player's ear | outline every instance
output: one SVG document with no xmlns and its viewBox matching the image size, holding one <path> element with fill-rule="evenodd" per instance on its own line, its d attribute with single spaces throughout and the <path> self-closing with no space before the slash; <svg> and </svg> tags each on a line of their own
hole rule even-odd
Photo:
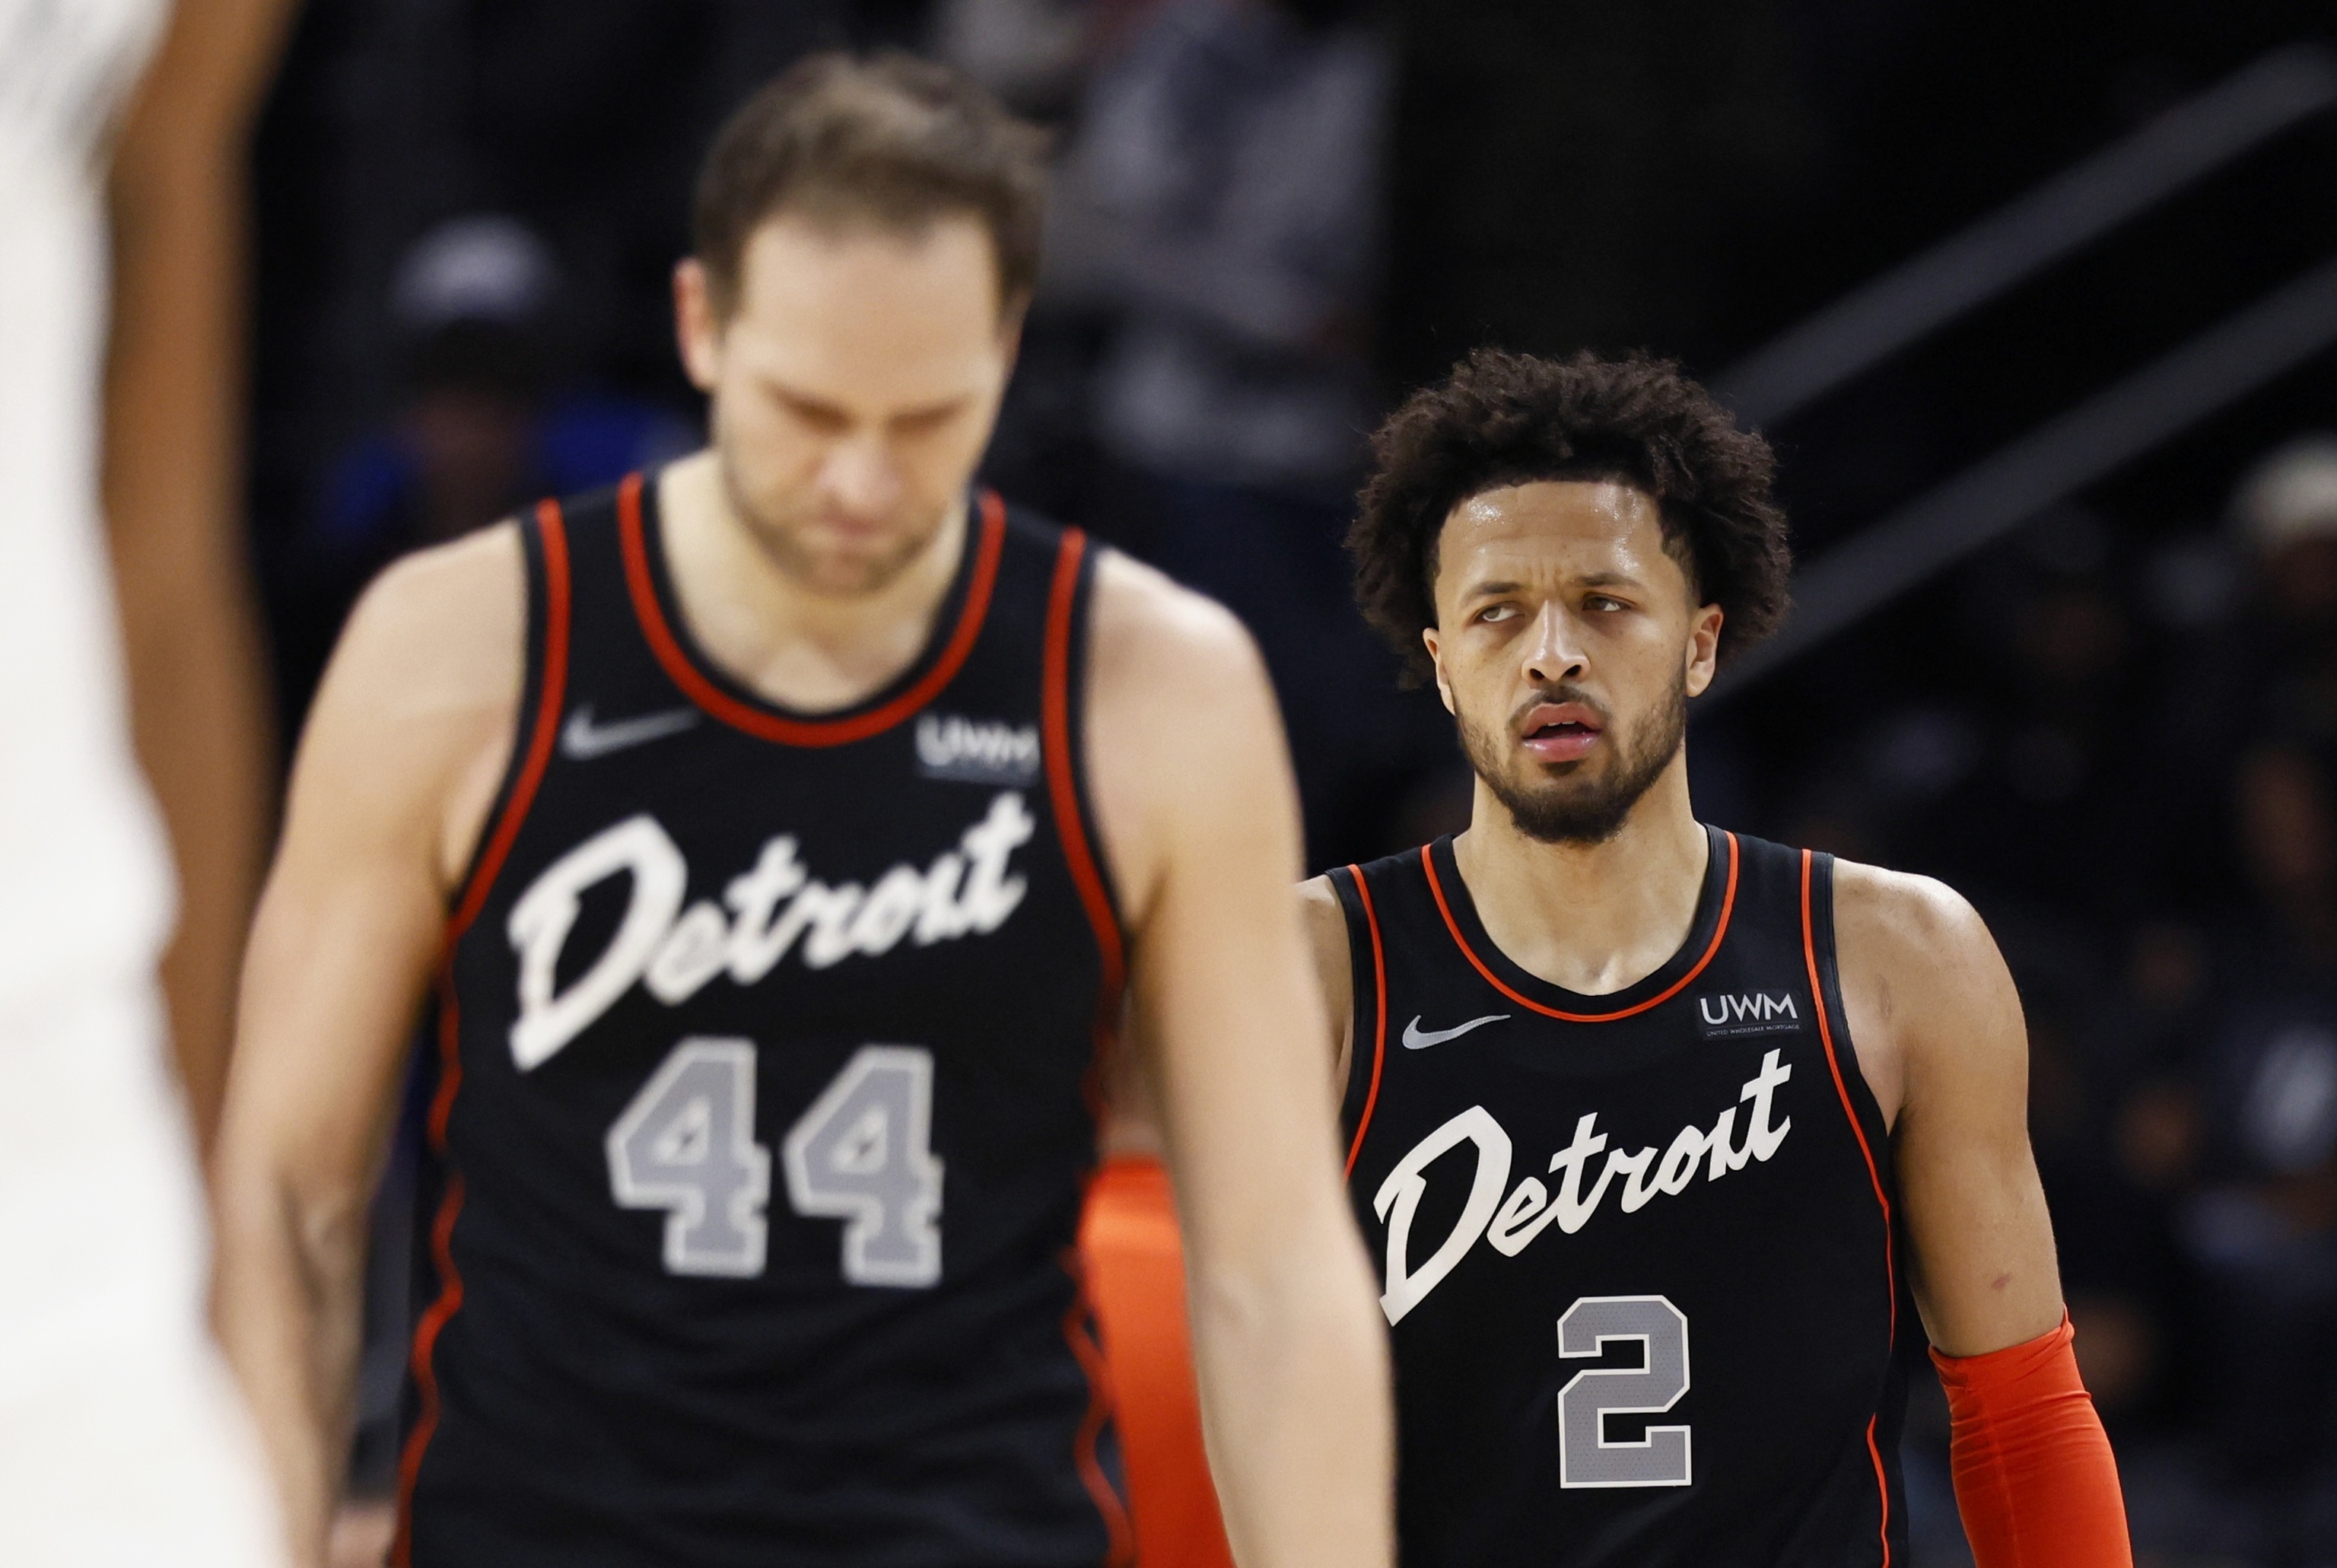
<svg viewBox="0 0 2337 1568">
<path fill-rule="evenodd" d="M 1697 609 L 1692 620 L 1684 673 L 1685 694 L 1692 698 L 1699 695 L 1710 686 L 1716 673 L 1718 640 L 1726 613 L 1719 604 L 1706 604 Z"/>
<path fill-rule="evenodd" d="M 1439 653 L 1440 640 L 1438 628 L 1432 625 L 1422 628 L 1423 640 L 1432 662 L 1435 683 L 1442 701 L 1449 711 L 1457 715 L 1454 701 Z"/>
<path fill-rule="evenodd" d="M 696 257 L 687 257 L 676 264 L 673 275 L 676 340 L 680 358 L 689 378 L 700 392 L 711 393 L 719 377 L 722 323 L 707 270 Z"/>
</svg>

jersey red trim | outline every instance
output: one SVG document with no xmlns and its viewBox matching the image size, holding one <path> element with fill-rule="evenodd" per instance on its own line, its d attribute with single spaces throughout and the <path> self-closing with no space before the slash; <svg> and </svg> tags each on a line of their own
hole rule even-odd
<svg viewBox="0 0 2337 1568">
<path fill-rule="evenodd" d="M 1072 612 L 1087 538 L 1076 528 L 1064 533 L 1051 585 L 1042 666 L 1042 730 L 1050 799 L 1061 843 L 1075 886 L 1099 944 L 1104 991 L 1098 1026 L 1100 1045 L 1113 1033 L 1125 975 L 1124 944 L 1117 916 L 1089 839 L 1080 804 L 1070 730 Z"/>
<path fill-rule="evenodd" d="M 1348 867 L 1366 917 L 1374 963 L 1375 1000 L 1373 1068 L 1367 1097 L 1345 1162 L 1344 1176 L 1351 1178 L 1374 1111 L 1383 1073 L 1386 1038 L 1386 1001 L 1387 985 L 1383 938 L 1374 906 L 1361 867 L 1352 864 Z"/>
<path fill-rule="evenodd" d="M 1523 995 L 1496 975 L 1473 950 L 1454 918 L 1435 868 L 1431 846 L 1423 846 L 1420 854 L 1433 897 L 1450 935 L 1469 962 L 1489 984 L 1516 1004 L 1550 1017 L 1569 1023 L 1591 1024 L 1621 1020 L 1647 1012 L 1671 999 L 1697 978 L 1719 951 L 1729 927 L 1738 880 L 1739 853 L 1736 834 L 1726 833 L 1729 860 L 1723 906 L 1708 946 L 1691 969 L 1661 993 L 1628 1007 L 1603 1014 L 1575 1014 L 1550 1007 Z"/>
<path fill-rule="evenodd" d="M 1892 1561 L 1889 1538 L 1890 1504 L 1887 1475 L 1875 1436 L 1875 1429 L 1880 1416 L 1872 1416 L 1865 1432 L 1866 1443 L 1877 1481 L 1880 1507 L 1879 1534 L 1882 1553 L 1880 1568 L 1889 1568 Z"/>
<path fill-rule="evenodd" d="M 1802 850 L 1801 920 L 1805 962 L 1822 1043 L 1838 1097 L 1865 1162 L 1884 1225 L 1886 1275 L 1892 1338 L 1896 1341 L 1896 1288 L 1892 1213 L 1871 1146 L 1857 1116 L 1843 1074 L 1823 988 L 1814 940 L 1813 907 L 1814 852 Z M 1874 1437 L 1875 1418 L 1870 1418 L 1866 1442 L 1873 1463 L 1881 1501 L 1883 1568 L 1890 1568 L 1888 1476 Z"/>
<path fill-rule="evenodd" d="M 641 507 L 643 476 L 636 472 L 621 484 L 618 499 L 621 544 L 630 593 L 639 623 L 655 658 L 676 685 L 699 708 L 722 722 L 762 740 L 806 748 L 824 748 L 865 740 L 895 726 L 925 707 L 950 682 L 969 656 L 986 617 L 1003 548 L 1005 515 L 1003 504 L 994 492 L 983 492 L 980 499 L 981 521 L 973 574 L 959 618 L 938 660 L 913 686 L 882 706 L 862 713 L 833 720 L 795 720 L 768 710 L 730 696 L 698 668 L 675 634 L 658 599 L 649 565 Z"/>
<path fill-rule="evenodd" d="M 439 968 L 441 1076 L 426 1123 L 432 1147 L 444 1156 L 449 1121 L 461 1084 L 460 1028 L 454 966 L 456 945 L 481 911 L 513 844 L 550 762 L 564 699 L 570 653 L 572 611 L 571 569 L 564 522 L 558 503 L 545 499 L 536 510 L 545 576 L 545 607 L 541 687 L 527 747 L 508 798 L 447 925 Z M 464 1285 L 451 1253 L 452 1232 L 465 1195 L 462 1177 L 454 1172 L 432 1225 L 432 1254 L 442 1281 L 442 1292 L 416 1324 L 410 1357 L 421 1406 L 400 1460 L 396 1529 L 390 1557 L 394 1568 L 411 1568 L 412 1501 L 419 1469 L 441 1413 L 433 1355 L 438 1336 L 463 1303 Z"/>
<path fill-rule="evenodd" d="M 1091 1398 L 1074 1439 L 1074 1461 L 1106 1528 L 1109 1541 L 1103 1568 L 1133 1568 L 1135 1562 L 1134 1529 L 1126 1506 L 1101 1465 L 1098 1447 L 1102 1430 L 1116 1407 L 1108 1359 L 1088 1328 L 1095 1313 L 1087 1288 L 1084 1266 L 1075 1247 L 1066 1251 L 1061 1264 L 1075 1283 L 1074 1298 L 1061 1324 L 1062 1334 L 1089 1384 Z"/>
<path fill-rule="evenodd" d="M 1892 1329 L 1895 1339 L 1895 1268 L 1891 1232 L 1892 1212 L 1871 1145 L 1854 1111 L 1841 1068 L 1829 1014 L 1824 996 L 1814 944 L 1813 909 L 1813 851 L 1802 851 L 1801 914 L 1804 955 L 1822 1041 L 1838 1097 L 1863 1158 L 1885 1226 L 1886 1265 L 1892 1289 Z"/>
<path fill-rule="evenodd" d="M 1062 536 L 1051 583 L 1042 648 L 1041 733 L 1050 803 L 1065 862 L 1098 943 L 1100 980 L 1091 1063 L 1085 1082 L 1085 1098 L 1099 1124 L 1103 1112 L 1100 1066 L 1116 1033 L 1125 981 L 1125 946 L 1120 926 L 1087 833 L 1071 738 L 1072 617 L 1087 538 L 1080 530 L 1070 529 Z M 1110 1534 L 1109 1568 L 1133 1563 L 1133 1534 L 1125 1505 L 1100 1465 L 1096 1446 L 1115 1406 L 1107 1361 L 1085 1328 L 1094 1310 L 1086 1289 L 1085 1273 L 1074 1248 L 1062 1264 L 1074 1280 L 1075 1298 L 1063 1325 L 1064 1335 L 1089 1381 L 1091 1404 L 1075 1438 L 1074 1461 Z"/>
</svg>

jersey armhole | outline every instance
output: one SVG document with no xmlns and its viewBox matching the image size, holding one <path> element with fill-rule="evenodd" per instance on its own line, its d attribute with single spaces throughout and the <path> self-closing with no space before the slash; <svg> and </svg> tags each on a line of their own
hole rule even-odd
<svg viewBox="0 0 2337 1568">
<path fill-rule="evenodd" d="M 1810 898 L 1811 942 L 1819 985 L 1817 1001 L 1827 1015 L 1839 1065 L 1862 1130 L 1879 1148 L 1889 1142 L 1879 1103 L 1867 1082 L 1850 1028 L 1841 989 L 1834 917 L 1834 856 L 1812 852 Z"/>
<path fill-rule="evenodd" d="M 1344 1169 L 1351 1176 L 1374 1112 L 1384 1065 L 1386 1040 L 1386 974 L 1384 946 L 1376 908 L 1362 867 L 1353 865 L 1331 870 L 1326 876 L 1341 905 L 1349 950 L 1352 1021 L 1348 1067 L 1342 1091 L 1342 1122 L 1351 1135 Z"/>
<path fill-rule="evenodd" d="M 1107 986 L 1115 994 L 1124 979 L 1124 926 L 1114 884 L 1101 850 L 1103 841 L 1092 813 L 1085 747 L 1088 652 L 1098 551 L 1083 531 L 1070 528 L 1061 534 L 1050 588 L 1043 662 L 1042 737 L 1051 803 L 1063 852 L 1104 954 Z"/>
<path fill-rule="evenodd" d="M 572 614 L 571 564 L 565 522 L 558 502 L 548 499 L 515 521 L 524 554 L 525 603 L 523 631 L 525 665 L 522 697 L 514 717 L 512 751 L 450 910 L 447 940 L 450 946 L 483 907 L 548 766 L 565 696 Z"/>
</svg>

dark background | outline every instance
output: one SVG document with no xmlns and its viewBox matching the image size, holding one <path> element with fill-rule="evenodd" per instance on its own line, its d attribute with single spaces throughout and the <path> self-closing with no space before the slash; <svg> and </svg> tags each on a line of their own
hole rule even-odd
<svg viewBox="0 0 2337 1568">
<path fill-rule="evenodd" d="M 2327 5 L 2027 0 L 1407 0 L 1378 7 L 1323 0 L 309 0 L 260 135 L 253 517 L 288 735 L 352 596 L 386 560 L 552 489 L 581 488 L 690 446 L 699 413 L 671 354 L 667 291 L 694 163 L 723 113 L 808 47 L 898 45 L 955 57 L 1061 133 L 1061 231 L 989 473 L 995 483 L 1225 597 L 1256 629 L 1283 690 L 1318 865 L 1382 854 L 1453 824 L 1467 785 L 1433 698 L 1403 693 L 1345 604 L 1336 544 L 1373 418 L 1470 347 L 1653 348 L 1712 379 L 1789 327 L 2286 44 L 2337 45 Z M 2033 1030 L 2032 1131 L 2056 1214 L 2081 1359 L 2119 1447 L 2140 1553 L 2158 1564 L 2337 1564 L 2337 486 L 2275 542 L 2234 495 L 2266 455 L 2337 423 L 2337 356 L 2320 351 L 1697 714 L 1690 745 L 1701 811 L 1725 825 L 1944 877 L 1980 904 L 2020 979 Z M 1830 548 L 2337 253 L 2337 110 L 2309 118 L 1770 427 L 1803 558 Z M 1937 1396 L 1923 1398 L 1908 1443 L 1919 1561 L 1959 1561 Z M 505 283 L 417 304 L 431 238 L 485 214 Z M 1237 397 L 1297 434 L 1261 453 L 1217 452 L 1193 411 Z"/>
</svg>

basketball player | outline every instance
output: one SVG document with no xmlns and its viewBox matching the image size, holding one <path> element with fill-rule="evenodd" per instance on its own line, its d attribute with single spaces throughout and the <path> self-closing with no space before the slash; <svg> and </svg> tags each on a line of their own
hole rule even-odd
<svg viewBox="0 0 2337 1568">
<path fill-rule="evenodd" d="M 218 1076 L 250 848 L 256 864 L 264 751 L 233 502 L 241 186 L 246 138 L 288 8 L 276 0 L 213 0 L 173 9 L 157 0 L 0 1 L 0 1561 L 15 1568 L 255 1568 L 278 1560 L 278 1534 L 258 1446 L 203 1321 L 204 1232 L 194 1122 Z M 185 1071 L 173 1077 L 168 1011 Z"/>
<path fill-rule="evenodd" d="M 362 1220 L 422 992 L 437 974 L 439 1078 L 428 1123 L 445 1183 L 430 1240 L 440 1291 L 418 1325 L 396 1563 L 421 1565 L 1096 1563 L 1127 1556 L 1109 1415 L 1073 1258 L 1082 1183 L 1095 1161 L 1093 1063 L 1127 1002 L 1156 1073 L 1192 1258 L 1197 1354 L 1234 1544 L 1250 1564 L 1389 1562 L 1387 1376 L 1365 1261 L 1338 1196 L 1336 1130 L 1309 1045 L 1323 1024 L 1284 883 L 1297 858 L 1293 791 L 1259 662 L 1230 617 L 1138 567 L 967 489 L 996 412 L 1035 271 L 1041 172 L 1035 136 L 940 67 L 826 55 L 797 67 L 738 113 L 709 155 L 675 290 L 683 360 L 711 405 L 710 450 L 406 561 L 371 589 L 343 638 L 300 750 L 285 836 L 257 921 L 222 1146 L 222 1323 L 277 1462 L 300 1557 L 314 1560 L 347 1425 Z"/>
<path fill-rule="evenodd" d="M 1988 934 L 1968 904 L 1939 884 L 1707 828 L 1693 813 L 1684 760 L 1686 703 L 1784 614 L 1788 558 L 1767 446 L 1665 364 L 1579 358 L 1562 364 L 1481 350 L 1388 420 L 1351 540 L 1363 607 L 1452 710 L 1477 779 L 1468 830 L 1305 888 L 1343 1072 L 1351 1196 L 1380 1268 L 1397 1367 L 1401 1551 L 1410 1568 L 1488 1563 L 1648 1568 L 1806 1568 L 1903 1562 L 1897 1337 L 1925 1331 L 1951 1395 L 1957 1494 L 1980 1568 L 2096 1568 L 2129 1562 L 2117 1477 L 2074 1366 L 2048 1217 L 2025 1134 L 2025 1040 L 2018 997 Z"/>
</svg>

